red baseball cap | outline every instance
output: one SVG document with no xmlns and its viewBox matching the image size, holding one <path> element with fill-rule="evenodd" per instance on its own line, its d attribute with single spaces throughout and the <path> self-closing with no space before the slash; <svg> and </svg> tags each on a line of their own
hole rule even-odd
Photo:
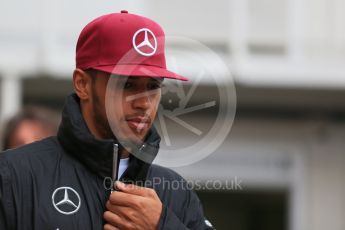
<svg viewBox="0 0 345 230">
<path fill-rule="evenodd" d="M 167 71 L 165 56 L 165 35 L 163 29 L 155 22 L 147 18 L 137 15 L 128 13 L 128 11 L 122 10 L 121 13 L 113 13 L 101 16 L 95 19 L 85 26 L 78 39 L 76 50 L 76 67 L 83 70 L 90 69 L 94 69 L 106 72 L 112 74 L 128 76 L 159 77 L 168 78 L 186 81 L 189 79 L 168 70 Z"/>
</svg>

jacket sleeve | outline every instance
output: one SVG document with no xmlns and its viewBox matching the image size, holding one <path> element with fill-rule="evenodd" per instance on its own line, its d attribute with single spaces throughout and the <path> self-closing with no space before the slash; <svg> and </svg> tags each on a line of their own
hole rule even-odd
<svg viewBox="0 0 345 230">
<path fill-rule="evenodd" d="M 187 190 L 187 202 L 186 200 L 187 205 L 184 211 L 184 217 L 180 220 L 175 213 L 168 207 L 163 204 L 163 208 L 159 223 L 158 230 L 177 230 L 175 229 L 184 230 L 215 230 L 211 223 L 204 217 L 203 210 L 201 203 L 195 192 L 191 190 Z"/>
<path fill-rule="evenodd" d="M 13 205 L 11 197 L 11 189 L 10 174 L 8 166 L 5 159 L 4 158 L 0 156 L 0 229 L 5 229 L 7 230 L 14 229 L 13 221 L 14 219 L 13 213 L 14 211 Z"/>
</svg>

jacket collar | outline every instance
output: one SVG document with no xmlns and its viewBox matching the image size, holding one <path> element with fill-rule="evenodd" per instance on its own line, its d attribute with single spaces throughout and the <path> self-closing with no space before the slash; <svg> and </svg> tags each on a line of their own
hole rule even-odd
<svg viewBox="0 0 345 230">
<path fill-rule="evenodd" d="M 76 94 L 72 94 L 67 97 L 62 114 L 62 121 L 59 128 L 57 137 L 62 146 L 68 154 L 72 155 L 86 166 L 92 172 L 103 178 L 107 177 L 111 177 L 112 172 L 113 152 L 113 147 L 115 143 L 121 146 L 116 139 L 98 140 L 90 132 L 81 113 L 79 103 L 79 99 Z M 145 162 L 131 154 L 128 168 L 121 177 L 120 180 L 125 181 L 140 182 L 145 181 L 148 169 L 153 160 L 157 154 L 159 149 L 160 137 L 154 127 L 152 127 L 147 136 L 143 147 L 146 154 L 149 153 L 149 161 L 145 157 Z"/>
</svg>

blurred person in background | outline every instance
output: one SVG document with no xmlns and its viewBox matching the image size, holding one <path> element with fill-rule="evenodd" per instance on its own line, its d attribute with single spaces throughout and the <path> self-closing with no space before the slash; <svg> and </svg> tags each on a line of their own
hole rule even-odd
<svg viewBox="0 0 345 230">
<path fill-rule="evenodd" d="M 183 80 L 187 79 L 166 69 L 164 31 L 156 22 L 141 16 L 122 11 L 99 17 L 88 24 L 81 32 L 77 43 L 76 54 L 76 68 L 73 74 L 74 93 L 67 97 L 57 136 L 48 138 L 13 150 L 9 150 L 0 155 L 0 229 L 88 229 L 123 230 L 138 229 L 145 230 L 192 229 L 199 230 L 214 229 L 204 216 L 201 202 L 196 194 L 182 177 L 173 170 L 152 163 L 158 152 L 161 139 L 153 124 L 160 103 L 162 82 L 164 78 Z M 109 91 L 113 94 L 106 98 L 108 82 L 112 83 Z M 113 113 L 109 118 L 106 110 L 109 106 Z M 106 99 L 113 100 L 109 105 Z"/>
<path fill-rule="evenodd" d="M 56 135 L 59 122 L 59 115 L 54 111 L 50 109 L 44 107 L 36 106 L 26 106 L 18 113 L 8 120 L 3 131 L 3 150 L 10 149 L 14 148 L 37 141 L 43 139 L 47 137 Z"/>
</svg>

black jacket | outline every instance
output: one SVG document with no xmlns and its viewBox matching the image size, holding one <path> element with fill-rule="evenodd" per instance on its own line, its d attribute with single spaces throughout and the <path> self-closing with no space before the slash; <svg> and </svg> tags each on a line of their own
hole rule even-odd
<svg viewBox="0 0 345 230">
<path fill-rule="evenodd" d="M 97 230 L 103 229 L 104 222 L 103 217 L 106 202 L 110 194 L 109 187 L 109 181 L 104 178 L 111 178 L 112 166 L 112 156 L 113 146 L 116 140 L 97 140 L 90 133 L 80 112 L 78 97 L 74 94 L 67 98 L 62 116 L 62 120 L 57 137 L 51 137 L 13 150 L 9 150 L 0 154 L 0 229 L 14 229 L 23 230 L 27 229 L 42 230 L 92 229 Z M 163 204 L 163 209 L 159 223 L 159 229 L 214 229 L 206 224 L 201 204 L 196 194 L 184 186 L 172 189 L 167 183 L 158 183 L 165 181 L 177 181 L 185 183 L 181 176 L 169 169 L 142 161 L 131 155 L 129 166 L 119 180 L 141 184 L 146 186 L 154 188 Z M 152 128 L 145 142 L 153 156 L 157 154 L 160 138 L 156 131 Z"/>
</svg>

